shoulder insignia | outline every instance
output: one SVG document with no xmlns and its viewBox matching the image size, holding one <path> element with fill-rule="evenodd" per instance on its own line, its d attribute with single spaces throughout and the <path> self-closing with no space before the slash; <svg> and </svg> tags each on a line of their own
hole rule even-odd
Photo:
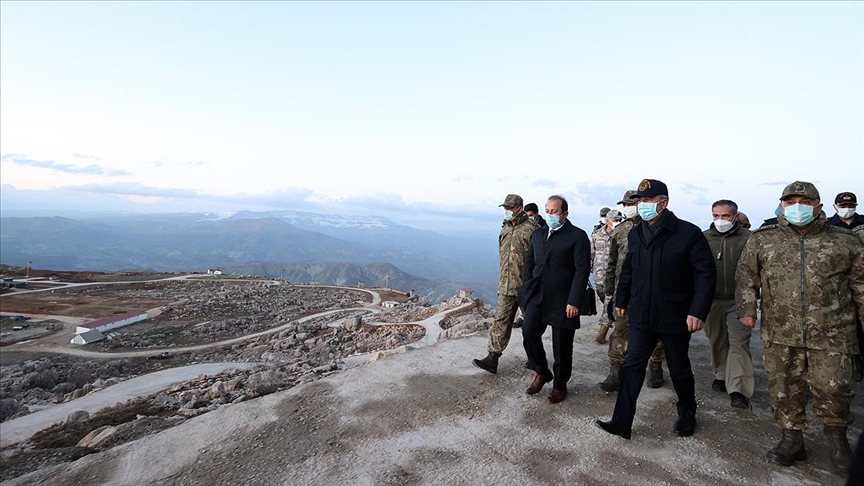
<svg viewBox="0 0 864 486">
<path fill-rule="evenodd" d="M 842 227 L 831 225 L 827 225 L 827 230 L 832 231 L 853 235 L 856 234 L 850 229 Z"/>
<path fill-rule="evenodd" d="M 772 224 L 770 225 L 762 226 L 752 231 L 753 234 L 764 231 L 773 229 L 777 229 L 779 228 L 779 224 Z"/>
</svg>

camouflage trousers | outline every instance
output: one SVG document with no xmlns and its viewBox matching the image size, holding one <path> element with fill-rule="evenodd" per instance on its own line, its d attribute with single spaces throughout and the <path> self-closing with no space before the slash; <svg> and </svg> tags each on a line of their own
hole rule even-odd
<svg viewBox="0 0 864 486">
<path fill-rule="evenodd" d="M 776 425 L 783 429 L 805 430 L 807 427 L 806 408 L 808 384 L 813 400 L 813 411 L 826 426 L 847 426 L 853 422 L 850 407 L 854 395 L 851 388 L 855 373 L 855 355 L 812 349 L 792 347 L 766 342 L 764 346 L 763 361 L 768 380 L 768 389 L 771 409 Z"/>
<path fill-rule="evenodd" d="M 518 309 L 518 300 L 516 296 L 498 294 L 497 314 L 490 330 L 490 339 L 488 347 L 488 352 L 501 355 L 508 345 L 510 340 L 515 316 Z"/>
<path fill-rule="evenodd" d="M 705 323 L 704 329 L 711 345 L 711 363 L 715 378 L 725 381 L 728 393 L 738 392 L 749 398 L 753 395 L 755 385 L 754 372 L 750 347 L 750 342 L 752 330 L 740 322 L 737 317 L 735 300 L 714 299 L 710 311 Z"/>
<path fill-rule="evenodd" d="M 609 338 L 609 346 L 608 355 L 612 364 L 623 364 L 625 359 L 627 345 L 629 326 L 629 313 L 622 317 L 616 317 L 612 331 Z M 665 356 L 665 349 L 662 341 L 659 341 L 650 358 L 650 362 L 655 363 L 663 363 Z"/>
<path fill-rule="evenodd" d="M 600 326 L 605 325 L 612 326 L 613 322 L 609 318 L 608 314 L 606 311 L 606 305 L 609 301 L 610 297 L 608 297 L 604 294 L 600 292 L 596 292 L 598 302 L 600 303 L 597 305 L 598 315 L 598 323 Z"/>
</svg>

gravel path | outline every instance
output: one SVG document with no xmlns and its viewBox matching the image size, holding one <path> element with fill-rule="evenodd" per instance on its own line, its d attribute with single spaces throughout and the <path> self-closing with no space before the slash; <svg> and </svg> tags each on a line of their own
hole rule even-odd
<svg viewBox="0 0 864 486">
<path fill-rule="evenodd" d="M 62 404 L 54 405 L 15 419 L 0 423 L 0 448 L 25 440 L 37 432 L 57 423 L 63 422 L 72 411 L 84 410 L 92 414 L 103 408 L 140 396 L 144 396 L 164 390 L 175 384 L 192 380 L 202 374 L 213 375 L 228 369 L 242 369 L 254 367 L 257 363 L 207 363 L 168 369 L 144 375 L 124 381 Z"/>
</svg>

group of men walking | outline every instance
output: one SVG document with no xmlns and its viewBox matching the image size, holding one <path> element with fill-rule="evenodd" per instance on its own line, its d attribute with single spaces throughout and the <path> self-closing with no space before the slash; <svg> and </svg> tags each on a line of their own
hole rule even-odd
<svg viewBox="0 0 864 486">
<path fill-rule="evenodd" d="M 690 437 L 697 429 L 695 382 L 689 357 L 691 333 L 704 329 L 711 345 L 712 389 L 729 395 L 731 408 L 750 409 L 755 380 L 750 346 L 751 332 L 759 319 L 771 411 L 782 438 L 766 455 L 775 462 L 787 466 L 807 458 L 802 431 L 807 427 L 806 404 L 809 390 L 815 414 L 821 419 L 835 470 L 847 475 L 854 460 L 847 436 L 854 381 L 861 381 L 864 340 L 860 319 L 864 314 L 864 216 L 856 215 L 857 197 L 848 191 L 835 197 L 836 216 L 827 219 L 817 187 L 808 182 L 795 181 L 782 190 L 776 222 L 768 222 L 751 233 L 735 201 L 723 199 L 712 204 L 712 224 L 704 231 L 670 211 L 668 187 L 659 180 L 645 179 L 618 202 L 622 209 L 609 209 L 590 236 L 568 220 L 568 203 L 561 195 L 550 196 L 541 215 L 536 205 L 524 206 L 520 196 L 510 194 L 504 200 L 505 218 L 499 238 L 500 266 L 497 315 L 491 330 L 487 356 L 473 364 L 497 374 L 498 360 L 508 344 L 517 310 L 523 310 L 523 344 L 534 379 L 525 392 L 538 395 L 547 382 L 553 385 L 547 399 L 553 404 L 565 400 L 572 371 L 573 344 L 591 273 L 602 305 L 597 343 L 603 343 L 609 330 L 610 372 L 599 387 L 608 392 L 618 392 L 612 418 L 594 421 L 597 428 L 630 440 L 638 398 L 647 373 L 649 388 L 664 385 L 662 362 L 666 363 L 678 399 L 674 434 Z M 552 327 L 553 366 L 550 370 L 541 338 L 547 327 Z M 854 464 L 864 467 L 863 457 Z"/>
</svg>

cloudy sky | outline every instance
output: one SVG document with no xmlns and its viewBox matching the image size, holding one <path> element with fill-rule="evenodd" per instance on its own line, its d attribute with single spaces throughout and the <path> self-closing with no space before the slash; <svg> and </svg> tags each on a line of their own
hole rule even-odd
<svg viewBox="0 0 864 486">
<path fill-rule="evenodd" d="M 814 181 L 826 200 L 845 190 L 864 196 L 864 2 L 374 2 L 115 2 L 1 2 L 0 11 L 0 210 L 226 211 L 244 209 L 293 209 L 381 215 L 421 228 L 473 228 L 501 218 L 498 204 L 512 191 L 541 204 L 554 192 L 569 197 L 574 222 L 589 225 L 601 205 L 611 205 L 645 176 L 668 182 L 672 210 L 704 227 L 710 218 L 710 202 L 731 197 L 755 220 L 770 216 L 783 185 L 796 179 Z"/>
</svg>

